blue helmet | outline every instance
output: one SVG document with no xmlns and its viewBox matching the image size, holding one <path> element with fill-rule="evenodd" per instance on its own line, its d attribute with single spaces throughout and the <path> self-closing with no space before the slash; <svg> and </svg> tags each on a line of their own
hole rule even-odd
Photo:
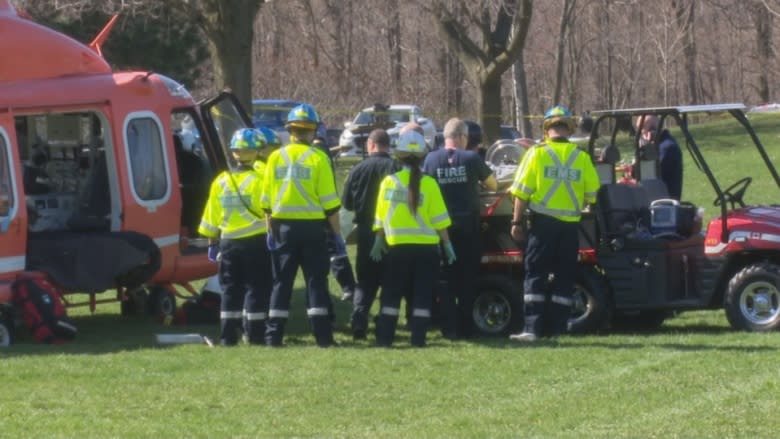
<svg viewBox="0 0 780 439">
<path fill-rule="evenodd" d="M 315 109 L 310 104 L 301 104 L 291 109 L 288 115 L 286 124 L 288 128 L 291 127 L 296 127 L 315 130 L 320 121 Z"/>
<path fill-rule="evenodd" d="M 560 105 L 555 105 L 545 112 L 543 123 L 543 130 L 546 131 L 555 124 L 564 124 L 573 132 L 576 127 L 576 122 L 571 112 L 567 107 Z"/>
<path fill-rule="evenodd" d="M 264 135 L 267 146 L 273 147 L 277 147 L 281 146 L 281 140 L 274 130 L 266 126 L 262 126 L 256 129 L 260 131 Z"/>
<path fill-rule="evenodd" d="M 233 150 L 250 149 L 258 150 L 266 145 L 266 140 L 263 134 L 259 130 L 250 128 L 241 128 L 235 132 L 230 141 L 229 149 Z"/>
<path fill-rule="evenodd" d="M 412 131 L 408 131 L 398 137 L 398 143 L 395 149 L 396 155 L 400 157 L 406 155 L 422 157 L 427 153 L 427 147 L 424 136 L 413 130 Z"/>
</svg>

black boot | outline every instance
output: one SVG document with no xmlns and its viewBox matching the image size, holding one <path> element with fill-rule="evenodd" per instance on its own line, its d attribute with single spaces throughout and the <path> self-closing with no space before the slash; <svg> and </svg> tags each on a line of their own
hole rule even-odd
<svg viewBox="0 0 780 439">
<path fill-rule="evenodd" d="M 263 344 L 266 328 L 265 320 L 245 320 L 244 327 L 245 334 L 247 339 L 248 343 L 253 344 Z"/>
<path fill-rule="evenodd" d="M 221 319 L 221 325 L 220 344 L 224 346 L 233 346 L 237 345 L 239 336 L 239 331 L 241 328 L 241 319 L 231 318 L 229 319 Z"/>
<path fill-rule="evenodd" d="M 317 345 L 321 347 L 328 347 L 334 345 L 333 330 L 331 319 L 327 316 L 310 316 L 310 322 L 315 338 Z"/>
<path fill-rule="evenodd" d="M 411 325 L 411 345 L 417 347 L 425 347 L 426 343 L 426 337 L 430 319 L 426 317 L 412 317 Z"/>
<path fill-rule="evenodd" d="M 392 346 L 397 326 L 398 316 L 379 315 L 376 320 L 376 342 L 378 346 L 388 347 Z"/>
<path fill-rule="evenodd" d="M 276 317 L 266 320 L 265 341 L 267 346 L 280 347 L 283 343 L 284 330 L 287 319 L 283 318 L 274 318 Z"/>
</svg>

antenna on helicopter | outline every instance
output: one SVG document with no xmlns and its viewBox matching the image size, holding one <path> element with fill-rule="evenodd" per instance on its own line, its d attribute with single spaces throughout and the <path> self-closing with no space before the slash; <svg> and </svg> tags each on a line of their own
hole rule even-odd
<svg viewBox="0 0 780 439">
<path fill-rule="evenodd" d="M 102 45 L 108 37 L 118 18 L 119 14 L 114 14 L 111 18 L 103 28 L 88 46 L 102 57 Z"/>
</svg>

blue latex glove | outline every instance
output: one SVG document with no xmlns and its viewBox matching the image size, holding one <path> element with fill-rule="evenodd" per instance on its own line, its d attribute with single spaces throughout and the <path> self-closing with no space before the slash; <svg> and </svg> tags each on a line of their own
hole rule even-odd
<svg viewBox="0 0 780 439">
<path fill-rule="evenodd" d="M 347 254 L 346 246 L 345 242 L 343 238 L 340 234 L 335 234 L 334 237 L 335 251 L 337 256 L 342 256 Z"/>
<path fill-rule="evenodd" d="M 369 255 L 370 259 L 376 262 L 380 262 L 382 259 L 384 254 L 388 253 L 388 249 L 383 236 L 376 235 L 372 248 Z"/>
<path fill-rule="evenodd" d="M 275 240 L 273 234 L 269 231 L 266 238 L 267 248 L 272 251 L 275 250 L 276 246 Z"/>
<path fill-rule="evenodd" d="M 453 265 L 456 260 L 456 255 L 453 247 L 451 241 L 447 241 L 443 243 L 443 246 L 447 263 L 449 265 Z"/>
<path fill-rule="evenodd" d="M 208 247 L 207 256 L 209 261 L 214 262 L 218 262 L 219 252 L 219 245 L 217 244 L 210 244 Z"/>
</svg>

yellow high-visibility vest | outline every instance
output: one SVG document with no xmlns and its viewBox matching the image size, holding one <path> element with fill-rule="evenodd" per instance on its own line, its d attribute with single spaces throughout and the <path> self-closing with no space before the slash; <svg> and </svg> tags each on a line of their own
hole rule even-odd
<svg viewBox="0 0 780 439">
<path fill-rule="evenodd" d="M 411 211 L 408 204 L 408 186 L 411 173 L 408 168 L 383 178 L 377 200 L 373 230 L 384 230 L 386 240 L 389 245 L 406 244 L 437 244 L 440 239 L 437 231 L 445 228 L 451 225 L 451 220 L 437 182 L 431 176 L 423 175 L 420 182 L 420 200 L 415 216 Z"/>
<path fill-rule="evenodd" d="M 600 182 L 594 166 L 589 155 L 572 143 L 550 140 L 533 147 L 525 154 L 517 171 L 512 185 L 509 190 L 512 195 L 528 202 L 528 206 L 531 211 L 551 216 L 563 221 L 572 222 L 579 221 L 585 202 L 594 204 Z"/>
<path fill-rule="evenodd" d="M 267 227 L 265 219 L 256 215 L 262 215 L 262 208 L 260 201 L 262 186 L 262 177 L 253 168 L 231 173 L 227 171 L 221 173 L 211 185 L 209 198 L 206 204 L 198 231 L 201 235 L 212 238 L 235 239 L 266 233 Z M 254 212 L 250 212 L 248 207 Z"/>
<path fill-rule="evenodd" d="M 326 210 L 336 209 L 340 207 L 340 200 L 335 187 L 335 181 L 328 157 L 320 150 L 312 146 L 301 144 L 290 144 L 271 153 L 266 163 L 261 203 L 265 210 L 270 210 L 272 218 L 289 219 L 324 219 Z"/>
</svg>

